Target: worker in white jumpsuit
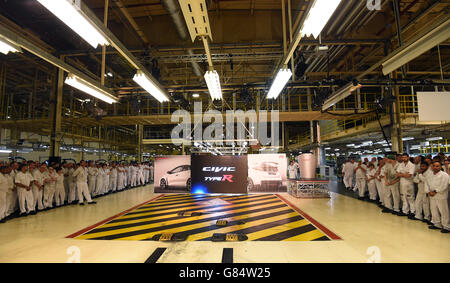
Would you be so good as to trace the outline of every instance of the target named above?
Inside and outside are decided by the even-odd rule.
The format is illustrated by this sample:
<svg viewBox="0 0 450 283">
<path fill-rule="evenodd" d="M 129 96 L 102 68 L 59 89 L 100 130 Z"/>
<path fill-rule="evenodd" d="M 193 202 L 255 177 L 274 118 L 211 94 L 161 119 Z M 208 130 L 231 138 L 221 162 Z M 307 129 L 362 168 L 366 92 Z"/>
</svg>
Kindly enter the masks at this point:
<svg viewBox="0 0 450 283">
<path fill-rule="evenodd" d="M 418 184 L 418 191 L 415 202 L 415 219 L 420 220 L 431 225 L 431 217 L 430 202 L 428 194 L 425 191 L 425 179 L 432 174 L 432 170 L 426 162 L 422 162 L 419 170 L 413 181 Z"/>
<path fill-rule="evenodd" d="M 375 202 L 377 198 L 377 194 L 376 183 L 375 178 L 376 180 L 376 174 L 377 172 L 373 163 L 369 163 L 369 167 L 366 174 L 366 180 L 369 193 L 369 197 L 370 201 Z"/>
<path fill-rule="evenodd" d="M 150 164 L 150 169 L 149 167 L 150 171 L 149 169 L 150 175 L 150 182 L 153 182 L 154 180 L 154 169 L 153 164 Z"/>
<path fill-rule="evenodd" d="M 350 190 L 353 188 L 353 184 L 354 168 L 355 170 L 354 164 L 354 160 L 349 160 L 343 165 L 342 169 L 343 181 L 346 188 L 346 189 Z"/>
<path fill-rule="evenodd" d="M 430 206 L 432 217 L 431 223 L 434 224 L 429 226 L 430 229 L 441 229 L 441 233 L 450 233 L 450 227 L 449 207 L 448 198 L 449 175 L 443 171 L 441 163 L 437 161 L 433 161 L 432 166 L 432 173 L 425 180 L 425 192 L 429 195 L 430 201 Z"/>
<path fill-rule="evenodd" d="M 386 160 L 385 169 L 385 192 L 384 197 L 385 209 L 382 210 L 383 213 L 390 212 L 396 215 L 400 214 L 400 204 L 399 179 L 397 175 L 397 170 L 398 164 L 396 160 L 394 155 L 389 155 Z"/>
<path fill-rule="evenodd" d="M 96 193 L 96 187 L 95 189 L 96 184 L 96 180 L 98 175 L 98 170 L 95 165 L 94 161 L 90 161 L 89 163 L 88 172 L 88 183 L 89 193 L 90 193 L 92 197 L 96 196 L 95 191 Z"/>
<path fill-rule="evenodd" d="M 137 181 L 138 185 L 142 186 L 143 185 L 145 184 L 144 175 L 144 170 L 143 165 L 139 164 L 137 166 Z"/>
<path fill-rule="evenodd" d="M 45 177 L 44 184 L 44 205 L 45 209 L 49 209 L 53 208 L 53 203 L 56 187 L 56 174 L 54 171 L 53 167 L 48 167 L 48 169 L 44 174 L 44 179 Z"/>
<path fill-rule="evenodd" d="M 112 192 L 116 192 L 117 188 L 117 170 L 116 165 L 117 164 L 113 163 L 110 170 L 110 179 L 109 177 L 110 191 Z"/>
<path fill-rule="evenodd" d="M 103 164 L 103 172 L 104 170 L 103 179 L 103 188 L 102 190 L 103 194 L 107 194 L 108 193 L 109 185 L 109 181 L 110 169 L 109 169 L 107 164 Z"/>
<path fill-rule="evenodd" d="M 15 185 L 13 174 L 13 171 L 11 167 L 7 167 L 5 170 L 4 176 L 6 177 L 8 185 L 8 188 L 6 196 L 7 208 L 6 214 L 8 218 L 13 215 L 15 211 L 18 204 L 18 201 L 17 188 Z"/>
<path fill-rule="evenodd" d="M 360 161 L 359 160 L 358 164 L 354 170 L 354 172 L 356 176 L 356 185 L 358 189 L 359 193 L 359 199 L 363 199 L 365 195 L 366 187 L 366 178 L 367 166 Z"/>
<path fill-rule="evenodd" d="M 75 203 L 77 199 L 76 186 L 75 179 L 73 175 L 73 174 L 75 171 L 74 165 L 73 163 L 69 163 L 68 165 L 67 182 L 69 189 L 68 202 L 69 204 L 73 204 Z"/>
<path fill-rule="evenodd" d="M 7 216 L 8 205 L 7 201 L 8 181 L 4 174 L 6 174 L 7 170 L 6 171 L 6 166 L 2 166 L 0 170 L 1 171 L 0 176 L 0 223 L 4 223 Z"/>
<path fill-rule="evenodd" d="M 415 166 L 410 160 L 408 154 L 404 153 L 402 156 L 402 163 L 400 163 L 397 169 L 397 175 L 400 179 L 400 194 L 403 205 L 402 206 L 402 213 L 399 214 L 402 216 L 407 216 L 411 219 L 414 219 L 415 207 L 415 199 L 414 184 L 413 180 L 415 171 Z"/>
<path fill-rule="evenodd" d="M 103 188 L 103 182 L 105 178 L 104 175 L 106 174 L 104 169 L 103 168 L 103 164 L 98 164 L 97 168 L 98 170 L 98 174 L 96 180 L 96 186 L 95 195 L 97 196 L 104 195 Z"/>
<path fill-rule="evenodd" d="M 64 177 L 64 176 L 62 168 L 57 168 L 56 176 L 55 189 L 55 202 L 58 207 L 62 205 L 64 205 L 65 199 Z"/>
<path fill-rule="evenodd" d="M 131 179 L 131 183 L 130 185 L 133 189 L 136 185 L 137 173 L 137 166 L 136 168 L 135 164 L 131 164 L 133 165 L 130 165 Z"/>
<path fill-rule="evenodd" d="M 132 171 L 133 164 L 131 163 L 129 164 L 128 165 L 127 170 L 127 174 L 128 186 L 129 188 L 133 187 L 131 186 L 132 182 L 132 175 L 133 175 L 132 173 L 133 169 Z"/>
<path fill-rule="evenodd" d="M 38 211 L 44 210 L 43 200 L 44 180 L 45 179 L 44 174 L 47 170 L 47 167 L 45 163 L 43 163 L 38 167 L 40 168 L 35 169 L 33 173 L 33 177 L 36 181 L 33 185 L 34 206 L 35 210 L 36 209 L 36 205 Z"/>
<path fill-rule="evenodd" d="M 32 190 L 32 185 L 34 181 L 32 175 L 28 171 L 28 165 L 22 164 L 19 168 L 19 172 L 15 175 L 15 179 L 14 181 L 17 188 L 18 194 L 20 212 L 20 216 L 24 216 L 30 214 L 34 214 L 36 213 L 33 206 L 34 202 Z"/>
<path fill-rule="evenodd" d="M 65 201 L 68 202 L 69 194 L 68 174 L 69 170 L 68 171 L 68 166 L 67 162 L 63 162 L 62 164 L 62 168 L 64 177 L 64 182 L 65 194 L 66 198 Z"/>
<path fill-rule="evenodd" d="M 297 163 L 295 161 L 291 161 L 290 165 L 288 166 L 289 178 L 290 179 L 297 179 L 297 172 L 299 167 Z"/>
<path fill-rule="evenodd" d="M 117 181 L 117 190 L 121 191 L 122 190 L 124 189 L 124 173 L 125 173 L 123 169 L 123 164 L 119 164 L 116 169 L 117 169 L 117 176 L 118 174 Z"/>
<path fill-rule="evenodd" d="M 385 163 L 384 159 L 381 159 L 378 163 L 378 165 L 375 182 L 379 198 L 379 205 L 380 207 L 384 207 L 384 194 L 385 188 L 384 184 L 385 184 L 384 180 L 384 176 L 385 166 L 384 168 Z"/>
<path fill-rule="evenodd" d="M 87 183 L 87 180 L 88 174 L 86 166 L 86 162 L 82 160 L 79 167 L 77 168 L 73 174 L 74 179 L 75 177 L 76 183 L 78 196 L 78 200 L 80 205 L 84 205 L 84 200 L 88 200 L 88 204 L 94 204 L 97 202 L 92 201 L 89 191 Z"/>
</svg>

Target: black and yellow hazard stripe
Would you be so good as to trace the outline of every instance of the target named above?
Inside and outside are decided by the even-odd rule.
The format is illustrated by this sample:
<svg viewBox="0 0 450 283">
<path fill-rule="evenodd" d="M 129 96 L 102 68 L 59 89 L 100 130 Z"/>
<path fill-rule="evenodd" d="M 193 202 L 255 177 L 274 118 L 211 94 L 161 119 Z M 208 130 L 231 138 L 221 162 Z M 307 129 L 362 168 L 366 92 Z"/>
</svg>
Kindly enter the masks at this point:
<svg viewBox="0 0 450 283">
<path fill-rule="evenodd" d="M 77 237 L 77 239 L 106 240 L 152 240 L 154 235 L 169 233 L 186 236 L 188 241 L 210 241 L 214 233 L 224 233 L 245 234 L 251 241 L 315 241 L 330 240 L 330 238 L 310 222 L 275 195 L 260 194 L 256 195 L 204 195 L 176 194 L 165 196 L 118 217 L 92 230 Z M 195 212 L 201 214 L 198 216 L 181 216 L 180 212 Z M 226 220 L 226 226 L 215 225 L 218 220 Z"/>
</svg>

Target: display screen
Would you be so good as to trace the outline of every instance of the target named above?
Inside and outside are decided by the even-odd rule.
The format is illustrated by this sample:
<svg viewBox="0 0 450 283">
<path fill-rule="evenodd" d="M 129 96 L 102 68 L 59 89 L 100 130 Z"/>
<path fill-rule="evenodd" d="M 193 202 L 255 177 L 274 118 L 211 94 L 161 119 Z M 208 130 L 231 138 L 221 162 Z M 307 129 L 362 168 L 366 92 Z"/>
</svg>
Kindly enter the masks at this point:
<svg viewBox="0 0 450 283">
<path fill-rule="evenodd" d="M 247 156 L 219 156 L 197 155 L 193 155 L 191 158 L 191 169 L 192 184 L 191 193 L 247 193 L 247 179 L 248 169 Z"/>
</svg>

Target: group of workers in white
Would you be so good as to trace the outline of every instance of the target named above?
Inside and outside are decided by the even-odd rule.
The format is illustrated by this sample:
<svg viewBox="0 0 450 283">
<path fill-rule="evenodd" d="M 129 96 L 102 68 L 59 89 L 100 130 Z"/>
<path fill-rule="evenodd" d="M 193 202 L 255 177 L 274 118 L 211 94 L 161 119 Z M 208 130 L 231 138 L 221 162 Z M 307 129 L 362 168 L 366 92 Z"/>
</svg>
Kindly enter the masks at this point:
<svg viewBox="0 0 450 283">
<path fill-rule="evenodd" d="M 0 223 L 4 223 L 8 219 L 30 215 L 64 205 L 75 204 L 84 205 L 84 203 L 95 204 L 94 198 L 145 185 L 153 181 L 154 171 L 153 165 L 149 162 L 141 163 L 121 163 L 113 162 L 109 164 L 83 160 L 79 163 L 63 162 L 62 164 L 56 163 L 51 164 L 28 161 L 22 163 L 14 162 L 0 162 Z"/>
<path fill-rule="evenodd" d="M 441 153 L 435 157 L 427 156 L 417 156 L 413 158 L 406 154 L 391 154 L 384 158 L 374 158 L 369 162 L 367 158 L 363 161 L 356 162 L 352 159 L 347 160 L 342 167 L 343 182 L 347 190 L 358 191 L 360 200 L 367 200 L 371 202 L 377 202 L 383 213 L 390 213 L 400 216 L 405 216 L 413 220 L 420 220 L 428 224 L 429 229 L 439 229 L 443 233 L 450 233 L 449 205 L 450 201 L 448 192 L 450 181 L 449 175 L 450 171 L 450 159 Z M 365 193 L 368 192 L 368 199 Z"/>
</svg>

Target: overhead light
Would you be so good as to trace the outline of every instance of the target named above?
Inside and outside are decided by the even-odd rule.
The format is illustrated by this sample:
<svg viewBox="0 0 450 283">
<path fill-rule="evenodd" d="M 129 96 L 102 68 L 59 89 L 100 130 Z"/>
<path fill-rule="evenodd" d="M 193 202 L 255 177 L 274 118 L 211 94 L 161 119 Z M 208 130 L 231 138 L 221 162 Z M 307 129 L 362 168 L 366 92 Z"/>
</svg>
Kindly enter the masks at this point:
<svg viewBox="0 0 450 283">
<path fill-rule="evenodd" d="M 212 99 L 215 100 L 221 100 L 222 98 L 222 92 L 220 83 L 220 79 L 218 73 L 214 70 L 210 70 L 205 73 L 204 77 L 207 84 L 208 89 Z"/>
<path fill-rule="evenodd" d="M 338 148 L 336 148 L 335 151 L 340 151 L 340 149 Z"/>
<path fill-rule="evenodd" d="M 289 68 L 283 68 L 278 71 L 278 72 L 267 95 L 267 99 L 276 99 L 284 88 L 287 83 L 291 77 L 292 76 L 292 72 Z"/>
<path fill-rule="evenodd" d="M 12 151 L 13 150 L 8 150 L 2 149 L 1 148 L 0 153 L 11 153 Z"/>
<path fill-rule="evenodd" d="M 109 45 L 109 42 L 107 40 L 91 22 L 80 13 L 80 0 L 75 1 L 71 0 L 36 0 L 40 3 L 62 21 L 91 45 L 95 48 L 99 45 Z"/>
<path fill-rule="evenodd" d="M 106 75 L 109 77 L 113 77 L 113 74 L 110 72 L 109 71 Z"/>
<path fill-rule="evenodd" d="M 362 87 L 362 85 L 355 81 L 349 83 L 337 91 L 331 94 L 329 98 L 325 101 L 322 107 L 323 112 L 324 111 L 331 107 L 340 101 L 351 95 L 351 93 L 358 89 Z"/>
<path fill-rule="evenodd" d="M 406 137 L 401 139 L 404 141 L 414 140 L 414 137 Z"/>
<path fill-rule="evenodd" d="M 329 147 L 325 148 L 325 150 L 332 150 L 330 149 L 332 148 Z"/>
<path fill-rule="evenodd" d="M 6 55 L 7 54 L 10 52 L 22 52 L 21 48 L 10 42 L 2 38 L 0 38 L 0 52 Z"/>
<path fill-rule="evenodd" d="M 139 70 L 134 77 L 133 80 L 138 84 L 156 99 L 161 103 L 164 102 L 169 101 L 168 97 L 167 97 L 161 89 L 151 80 L 141 71 Z"/>
<path fill-rule="evenodd" d="M 111 104 L 118 101 L 118 99 L 113 95 L 104 90 L 91 85 L 78 78 L 71 74 L 68 74 L 70 75 L 66 78 L 65 83 L 84 92 L 97 98 L 110 104 Z"/>
<path fill-rule="evenodd" d="M 198 98 L 199 96 L 199 94 L 197 93 L 195 93 L 191 96 L 194 98 Z"/>
<path fill-rule="evenodd" d="M 355 147 L 355 144 L 348 144 L 345 146 L 350 147 Z"/>
<path fill-rule="evenodd" d="M 328 51 L 329 49 L 329 47 L 325 45 L 321 45 L 317 47 L 317 50 L 320 51 Z"/>
<path fill-rule="evenodd" d="M 305 21 L 302 28 L 301 33 L 307 36 L 313 35 L 316 39 L 317 38 L 339 5 L 342 0 L 316 0 L 311 8 Z"/>
<path fill-rule="evenodd" d="M 432 27 L 426 32 L 418 35 L 413 39 L 409 42 L 390 55 L 388 57 L 382 64 L 383 68 L 383 74 L 386 75 L 391 73 L 414 59 L 418 57 L 427 51 L 445 41 L 449 38 L 450 34 L 449 32 L 450 28 L 450 18 L 446 17 L 444 19 Z"/>
<path fill-rule="evenodd" d="M 430 138 L 425 139 L 428 141 L 436 141 L 441 140 L 444 138 L 442 137 L 432 137 Z"/>
</svg>

